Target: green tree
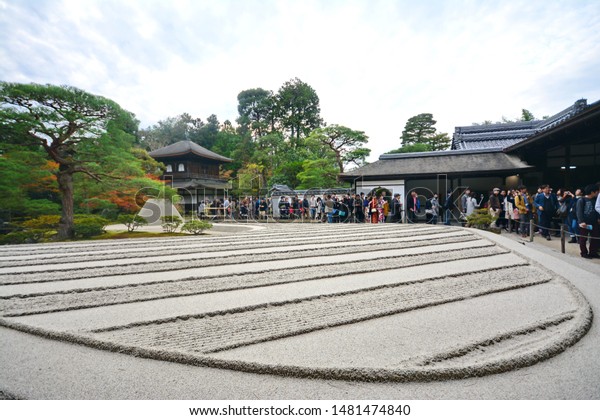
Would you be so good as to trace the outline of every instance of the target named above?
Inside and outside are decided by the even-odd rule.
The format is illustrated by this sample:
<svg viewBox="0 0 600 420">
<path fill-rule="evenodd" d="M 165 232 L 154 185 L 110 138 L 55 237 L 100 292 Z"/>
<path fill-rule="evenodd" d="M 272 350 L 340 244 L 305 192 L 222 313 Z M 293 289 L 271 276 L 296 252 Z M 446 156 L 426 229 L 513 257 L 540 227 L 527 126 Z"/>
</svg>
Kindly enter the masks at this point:
<svg viewBox="0 0 600 420">
<path fill-rule="evenodd" d="M 218 119 L 215 114 L 211 114 L 207 119 L 206 124 L 202 124 L 198 129 L 191 133 L 188 139 L 192 141 L 209 150 L 212 150 L 218 139 L 217 138 L 220 131 L 220 124 Z"/>
<path fill-rule="evenodd" d="M 297 174 L 297 178 L 300 183 L 297 188 L 301 189 L 320 188 L 331 188 L 337 186 L 337 176 L 339 173 L 337 166 L 332 164 L 331 159 L 318 159 L 316 160 L 307 160 L 302 163 L 302 171 Z"/>
<path fill-rule="evenodd" d="M 200 137 L 200 130 L 205 126 L 200 118 L 194 118 L 187 112 L 175 117 L 170 117 L 160 121 L 156 124 L 145 129 L 139 131 L 140 142 L 143 148 L 150 151 L 155 150 L 180 141 L 191 140 L 197 142 Z"/>
<path fill-rule="evenodd" d="M 242 145 L 243 137 L 242 135 L 238 134 L 229 121 L 225 121 L 222 128 L 217 135 L 215 144 L 211 150 L 216 153 L 233 159 L 233 162 L 223 164 L 224 175 L 231 177 L 235 177 L 237 172 L 243 165 L 243 159 L 241 160 L 238 158 L 243 157 L 243 153 L 248 153 L 247 149 L 251 149 L 254 147 L 250 144 Z"/>
<path fill-rule="evenodd" d="M 277 169 L 281 167 L 290 156 L 291 150 L 280 132 L 274 132 L 258 138 L 254 145 L 254 153 L 252 156 L 251 161 L 259 165 L 263 168 L 263 175 L 264 179 L 270 178 Z"/>
<path fill-rule="evenodd" d="M 275 169 L 272 176 L 268 181 L 268 185 L 271 186 L 275 184 L 284 184 L 288 186 L 293 189 L 297 188 L 300 182 L 298 179 L 298 174 L 304 170 L 303 165 L 303 161 L 295 159 L 287 161 L 280 166 Z"/>
<path fill-rule="evenodd" d="M 535 118 L 533 114 L 528 110 L 526 109 L 522 109 L 521 121 L 531 121 L 535 120 Z"/>
<path fill-rule="evenodd" d="M 401 140 L 402 140 L 401 145 L 404 146 L 420 143 L 428 143 L 427 140 L 434 135 L 436 131 L 435 126 L 436 122 L 433 118 L 432 114 L 428 113 L 423 113 L 409 118 L 402 133 Z"/>
<path fill-rule="evenodd" d="M 239 115 L 238 122 L 241 126 L 245 126 L 252 134 L 254 138 L 259 138 L 273 130 L 275 125 L 275 104 L 272 92 L 261 88 L 255 88 L 242 91 L 237 95 L 238 103 L 238 111 Z"/>
<path fill-rule="evenodd" d="M 422 113 L 408 119 L 401 137 L 401 141 L 402 148 L 397 150 L 410 151 L 414 151 L 413 149 L 404 147 L 420 144 L 428 145 L 428 151 L 445 150 L 450 147 L 451 141 L 447 133 L 437 133 L 435 126 L 436 122 L 433 118 L 433 115 L 429 113 Z M 416 151 L 424 151 L 420 149 Z"/>
<path fill-rule="evenodd" d="M 60 210 L 60 201 L 58 193 L 58 188 L 54 171 L 58 167 L 47 160 L 46 155 L 41 146 L 36 149 L 25 148 L 20 145 L 2 142 L 6 139 L 0 135 L 0 186 L 0 194 L 2 201 L 0 219 L 8 220 L 13 216 L 26 216 L 33 217 L 48 214 L 58 214 Z"/>
<path fill-rule="evenodd" d="M 449 137 L 447 133 L 437 133 L 429 138 L 426 143 L 430 146 L 431 150 L 436 151 L 447 150 L 450 148 L 452 141 L 450 137 Z"/>
<path fill-rule="evenodd" d="M 309 85 L 297 78 L 284 83 L 277 93 L 275 104 L 276 109 L 275 113 L 284 132 L 288 134 L 294 148 L 299 147 L 300 145 L 299 139 L 308 136 L 311 131 L 319 127 L 322 123 L 320 112 L 319 98 L 315 90 Z"/>
<path fill-rule="evenodd" d="M 410 153 L 427 152 L 432 151 L 431 147 L 429 144 L 425 143 L 415 143 L 417 144 L 413 144 L 401 147 L 402 148 L 392 150 L 388 152 L 385 153 L 387 154 L 402 153 Z"/>
<path fill-rule="evenodd" d="M 344 171 L 345 166 L 351 163 L 360 166 L 364 165 L 371 150 L 362 146 L 368 142 L 368 137 L 364 132 L 353 130 L 347 127 L 339 125 L 331 125 L 326 127 L 313 130 L 307 139 L 307 143 L 314 141 L 323 145 L 333 153 L 340 173 Z"/>
<path fill-rule="evenodd" d="M 74 234 L 74 175 L 83 174 L 97 181 L 101 181 L 107 176 L 100 162 L 109 162 L 122 151 L 118 148 L 122 145 L 124 130 L 130 130 L 137 126 L 132 114 L 125 111 L 114 102 L 108 99 L 90 94 L 74 87 L 60 87 L 51 85 L 23 84 L 0 82 L 0 125 L 2 132 L 10 132 L 11 137 L 19 139 L 23 143 L 43 148 L 50 160 L 58 164 L 56 179 L 61 199 L 62 211 L 58 232 L 58 239 L 72 238 Z M 112 130 L 112 135 L 106 133 Z"/>
</svg>

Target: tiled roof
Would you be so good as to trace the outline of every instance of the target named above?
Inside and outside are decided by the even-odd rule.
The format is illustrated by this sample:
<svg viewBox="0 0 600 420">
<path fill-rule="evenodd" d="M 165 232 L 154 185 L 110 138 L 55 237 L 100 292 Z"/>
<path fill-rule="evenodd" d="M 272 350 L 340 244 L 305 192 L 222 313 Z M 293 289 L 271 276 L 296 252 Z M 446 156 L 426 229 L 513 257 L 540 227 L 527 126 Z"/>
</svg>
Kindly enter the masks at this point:
<svg viewBox="0 0 600 420">
<path fill-rule="evenodd" d="M 506 148 L 514 145 L 538 133 L 552 128 L 571 118 L 586 109 L 587 103 L 586 99 L 582 99 L 577 101 L 571 106 L 560 112 L 544 120 L 539 120 L 520 122 L 456 127 L 451 146 L 452 150 L 479 150 L 493 148 Z"/>
<path fill-rule="evenodd" d="M 181 141 L 153 151 L 148 154 L 153 158 L 159 158 L 181 156 L 188 154 L 192 154 L 210 159 L 226 162 L 232 162 L 232 159 L 222 156 L 207 149 L 191 141 Z"/>
</svg>

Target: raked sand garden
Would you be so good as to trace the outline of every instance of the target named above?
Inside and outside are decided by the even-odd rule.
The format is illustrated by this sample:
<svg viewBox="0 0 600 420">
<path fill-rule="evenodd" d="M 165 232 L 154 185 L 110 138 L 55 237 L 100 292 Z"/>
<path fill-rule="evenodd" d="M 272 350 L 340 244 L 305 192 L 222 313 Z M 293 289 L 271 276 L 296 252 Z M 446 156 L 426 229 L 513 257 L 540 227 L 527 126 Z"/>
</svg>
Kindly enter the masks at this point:
<svg viewBox="0 0 600 420">
<path fill-rule="evenodd" d="M 361 383 L 428 383 L 496 375 L 538 364 L 570 350 L 592 327 L 593 311 L 583 294 L 569 281 L 534 260 L 477 231 L 442 226 L 303 224 L 298 223 L 232 227 L 217 235 L 6 246 L 0 248 L 0 326 L 42 338 L 137 358 L 171 362 L 192 368 L 204 367 L 247 375 Z"/>
</svg>

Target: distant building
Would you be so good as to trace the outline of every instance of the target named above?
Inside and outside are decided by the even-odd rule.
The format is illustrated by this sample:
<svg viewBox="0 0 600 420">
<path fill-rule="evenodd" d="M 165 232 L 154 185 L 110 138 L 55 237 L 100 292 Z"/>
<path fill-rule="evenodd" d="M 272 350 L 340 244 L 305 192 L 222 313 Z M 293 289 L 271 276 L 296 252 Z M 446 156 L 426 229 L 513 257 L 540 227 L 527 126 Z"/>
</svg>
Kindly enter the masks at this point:
<svg viewBox="0 0 600 420">
<path fill-rule="evenodd" d="M 543 183 L 549 183 L 555 188 L 564 187 L 572 189 L 591 183 L 600 181 L 600 101 L 588 105 L 586 99 L 577 101 L 570 107 L 547 119 L 535 121 L 456 127 L 452 143 L 451 150 L 434 152 L 394 154 L 384 154 L 375 162 L 349 172 L 340 174 L 340 179 L 351 182 L 356 192 L 369 192 L 376 189 L 385 188 L 393 193 L 399 193 L 405 198 L 413 190 L 424 197 L 430 197 L 435 191 L 443 198 L 448 190 L 454 190 L 457 197 L 465 187 L 484 193 L 493 187 L 513 188 L 523 183 L 533 190 Z"/>
<path fill-rule="evenodd" d="M 151 157 L 165 165 L 166 169 L 161 178 L 171 184 L 183 198 L 183 204 L 186 212 L 197 209 L 198 205 L 201 201 L 211 200 L 217 197 L 223 198 L 231 188 L 228 181 L 220 176 L 220 168 L 222 164 L 232 162 L 232 159 L 217 154 L 191 141 L 181 141 L 148 153 Z"/>
</svg>

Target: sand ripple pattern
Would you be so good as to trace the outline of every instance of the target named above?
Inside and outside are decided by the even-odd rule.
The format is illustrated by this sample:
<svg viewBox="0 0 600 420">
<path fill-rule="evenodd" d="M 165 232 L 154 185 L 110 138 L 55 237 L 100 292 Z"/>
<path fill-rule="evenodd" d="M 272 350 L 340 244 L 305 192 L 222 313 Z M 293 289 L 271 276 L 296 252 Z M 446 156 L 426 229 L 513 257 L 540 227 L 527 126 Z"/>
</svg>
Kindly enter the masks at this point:
<svg viewBox="0 0 600 420">
<path fill-rule="evenodd" d="M 100 288 L 75 290 L 71 289 L 63 292 L 0 297 L 0 316 L 19 316 L 88 308 L 134 302 L 225 291 L 280 284 L 308 281 L 371 272 L 371 265 L 363 261 L 341 264 L 310 265 L 299 268 L 245 273 L 224 277 L 195 277 L 181 280 Z M 385 258 L 367 260 L 371 262 L 376 262 L 380 271 L 451 261 L 468 258 L 478 258 L 506 253 L 507 251 L 494 246 L 486 246 L 443 253 L 405 256 L 400 259 Z M 438 244 L 447 242 L 440 240 L 431 242 Z"/>
<path fill-rule="evenodd" d="M 299 245 L 272 247 L 264 247 L 260 245 L 246 245 L 243 251 L 224 249 L 214 250 L 214 252 L 237 252 L 239 255 L 225 256 L 217 256 L 206 253 L 203 257 L 193 258 L 185 255 L 160 261 L 154 261 L 157 257 L 150 258 L 147 262 L 128 263 L 116 265 L 100 265 L 93 268 L 54 268 L 44 271 L 29 272 L 18 266 L 19 272 L 0 274 L 0 285 L 7 285 L 25 283 L 39 283 L 63 280 L 74 280 L 95 277 L 145 273 L 209 267 L 280 260 L 287 260 L 321 256 L 327 256 L 344 255 L 350 253 L 359 253 L 366 255 L 375 251 L 387 251 L 397 249 L 416 248 L 420 245 L 426 247 L 437 240 L 431 238 L 427 243 L 414 241 L 405 244 L 401 240 L 407 233 L 398 236 L 399 241 L 382 242 L 370 244 L 358 243 L 346 244 L 341 241 L 337 241 L 316 247 L 312 245 Z M 456 243 L 474 241 L 478 239 L 472 235 L 458 235 L 440 239 L 440 243 Z M 410 233 L 409 237 L 419 236 Z M 306 248 L 298 251 L 298 247 Z"/>
<path fill-rule="evenodd" d="M 296 302 L 280 302 L 276 305 L 245 309 L 235 313 L 215 314 L 206 314 L 188 319 L 163 320 L 159 323 L 137 326 L 127 326 L 105 332 L 97 332 L 99 337 L 140 347 L 201 353 L 211 353 L 247 345 L 305 333 L 325 328 L 358 322 L 397 313 L 501 291 L 543 283 L 551 279 L 550 275 L 537 271 L 523 270 L 517 267 L 491 273 L 489 277 L 478 273 L 465 276 L 444 278 L 415 284 L 386 286 L 376 289 L 331 296 L 321 296 Z"/>
<path fill-rule="evenodd" d="M 280 224 L 231 235 L 0 247 L 0 325 L 49 338 L 81 344 L 100 349 L 173 362 L 258 373 L 333 380 L 376 381 L 444 380 L 491 374 L 532 365 L 568 349 L 589 330 L 593 314 L 585 298 L 565 280 L 517 252 L 507 249 L 473 231 L 439 226 L 375 225 Z M 437 320 L 441 332 L 447 323 L 460 331 L 449 341 L 422 340 L 425 344 L 405 342 L 411 333 L 401 331 L 403 322 L 426 325 Z M 324 364 L 315 361 L 330 337 L 358 339 L 359 347 L 336 348 L 336 355 L 350 358 L 346 365 L 326 355 Z M 371 341 L 347 332 L 368 330 L 374 325 L 384 329 L 395 341 L 390 354 L 382 347 L 369 348 Z M 278 350 L 299 342 L 307 344 L 302 360 L 285 358 Z M 485 315 L 479 331 L 471 331 L 458 323 Z M 374 365 L 363 365 L 361 348 L 388 356 L 374 357 Z M 413 338 L 429 334 L 424 330 L 415 332 Z M 508 315 L 498 303 L 513 309 Z M 536 311 L 527 312 L 536 299 Z M 407 353 L 396 351 L 396 343 Z"/>
<path fill-rule="evenodd" d="M 22 267 L 53 264 L 64 264 L 95 261 L 128 259 L 135 258 L 154 258 L 158 255 L 162 257 L 167 256 L 182 256 L 198 253 L 213 253 L 225 249 L 232 251 L 237 250 L 246 250 L 253 245 L 253 240 L 260 240 L 260 247 L 273 247 L 280 248 L 288 244 L 282 244 L 281 234 L 274 238 L 246 237 L 245 240 L 235 239 L 210 241 L 197 239 L 192 241 L 188 240 L 168 244 L 130 244 L 129 247 L 119 246 L 111 247 L 109 251 L 104 247 L 99 251 L 96 246 L 90 250 L 66 248 L 73 252 L 66 253 L 54 250 L 54 254 L 50 253 L 43 254 L 35 253 L 26 254 L 17 259 L 4 259 L 0 254 L 0 268 L 9 267 Z M 341 238 L 338 232 L 303 238 L 304 242 L 313 245 L 329 245 Z M 444 229 L 435 228 L 425 230 L 405 232 L 396 238 L 409 237 L 417 242 L 420 236 L 422 240 L 429 240 L 430 235 L 444 233 Z M 380 239 L 381 232 L 375 230 L 361 233 L 361 240 L 366 241 Z M 472 236 L 459 232 L 455 232 L 455 236 Z"/>
</svg>

